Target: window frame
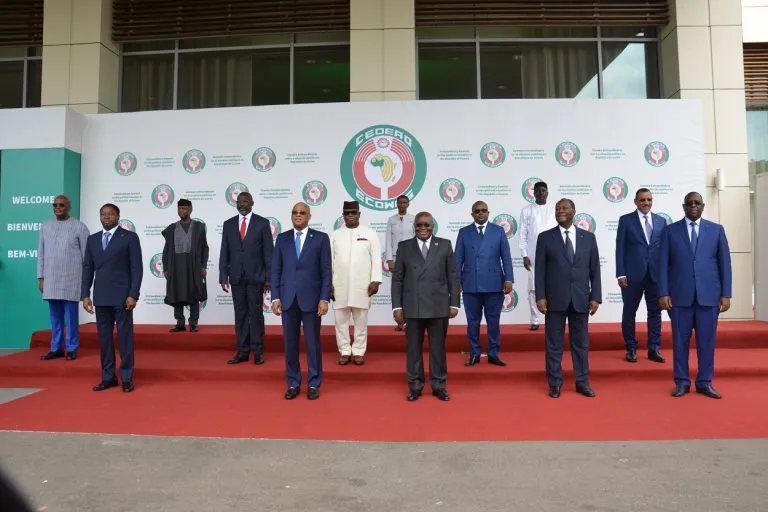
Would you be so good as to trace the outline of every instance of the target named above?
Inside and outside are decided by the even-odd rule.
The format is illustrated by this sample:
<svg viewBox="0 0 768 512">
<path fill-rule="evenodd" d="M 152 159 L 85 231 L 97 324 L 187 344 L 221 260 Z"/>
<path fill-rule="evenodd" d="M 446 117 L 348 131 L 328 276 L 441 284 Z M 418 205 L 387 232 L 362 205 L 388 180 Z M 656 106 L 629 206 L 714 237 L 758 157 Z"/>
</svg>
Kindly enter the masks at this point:
<svg viewBox="0 0 768 512">
<path fill-rule="evenodd" d="M 17 57 L 0 57 L 0 63 L 11 62 L 23 62 L 22 93 L 22 106 L 19 108 L 38 108 L 29 106 L 29 96 L 28 98 L 29 86 L 30 62 L 33 61 L 37 62 L 38 61 L 42 62 L 42 55 L 32 55 L 43 47 L 35 46 L 31 46 L 24 49 L 24 55 Z"/>
</svg>

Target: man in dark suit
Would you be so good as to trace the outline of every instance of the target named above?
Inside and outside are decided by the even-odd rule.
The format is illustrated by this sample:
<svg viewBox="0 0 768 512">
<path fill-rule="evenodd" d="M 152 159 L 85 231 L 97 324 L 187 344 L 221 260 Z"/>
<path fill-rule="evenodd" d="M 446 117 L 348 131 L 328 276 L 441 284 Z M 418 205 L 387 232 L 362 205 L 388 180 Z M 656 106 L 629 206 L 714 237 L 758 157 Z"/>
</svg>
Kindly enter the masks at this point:
<svg viewBox="0 0 768 512">
<path fill-rule="evenodd" d="M 722 397 L 713 387 L 715 339 L 719 314 L 729 310 L 732 291 L 732 272 L 729 246 L 723 227 L 718 224 L 701 218 L 705 205 L 700 194 L 691 192 L 685 196 L 683 206 L 685 218 L 668 226 L 662 233 L 659 261 L 659 306 L 670 314 L 673 339 L 673 356 L 675 388 L 671 396 L 682 397 L 691 390 L 688 362 L 692 330 L 696 330 L 696 345 L 698 361 L 698 373 L 695 385 L 696 392 L 718 400 Z"/>
<path fill-rule="evenodd" d="M 407 351 L 406 358 L 409 389 L 407 401 L 415 401 L 420 397 L 425 381 L 422 351 L 425 331 L 429 338 L 430 375 L 432 394 L 442 401 L 451 399 L 445 388 L 447 369 L 445 342 L 449 318 L 454 318 L 458 313 L 460 301 L 460 289 L 456 272 L 454 254 L 450 240 L 431 236 L 435 225 L 429 212 L 422 212 L 416 215 L 414 224 L 416 237 L 399 243 L 391 288 L 394 321 L 400 326 L 405 325 L 407 340 Z"/>
<path fill-rule="evenodd" d="M 273 247 L 272 235 L 269 221 L 251 211 L 254 203 L 251 193 L 243 192 L 238 195 L 236 204 L 239 214 L 225 221 L 223 225 L 219 265 L 219 281 L 224 292 L 228 292 L 231 284 L 237 342 L 237 351 L 234 357 L 229 360 L 227 364 L 236 364 L 249 361 L 250 352 L 254 353 L 254 363 L 258 365 L 263 364 L 264 320 L 262 305 L 264 292 L 270 290 L 270 269 Z"/>
<path fill-rule="evenodd" d="M 113 204 L 105 204 L 100 211 L 100 218 L 103 230 L 88 236 L 83 265 L 82 294 L 83 308 L 92 315 L 95 309 L 101 356 L 102 378 L 100 383 L 93 387 L 93 391 L 101 391 L 118 385 L 115 369 L 115 354 L 113 340 L 113 331 L 116 323 L 121 364 L 120 368 L 123 392 L 134 391 L 133 377 L 134 366 L 133 311 L 138 301 L 143 274 L 142 256 L 139 238 L 137 234 L 119 227 L 120 208 Z M 91 300 L 91 286 L 95 287 Z"/>
<path fill-rule="evenodd" d="M 326 233 L 307 228 L 311 218 L 310 207 L 301 201 L 294 206 L 291 213 L 293 229 L 283 232 L 277 237 L 271 266 L 272 310 L 275 315 L 282 317 L 286 362 L 286 379 L 288 388 L 284 396 L 287 400 L 295 399 L 300 390 L 301 374 L 299 359 L 299 345 L 302 324 L 307 347 L 308 384 L 307 399 L 314 400 L 319 398 L 319 389 L 322 379 L 322 355 L 320 337 L 321 317 L 327 314 L 331 291 L 331 274 L 332 270 L 330 240 Z"/>
<path fill-rule="evenodd" d="M 595 235 L 574 226 L 572 221 L 576 212 L 574 203 L 569 199 L 562 199 L 556 204 L 555 213 L 558 226 L 538 235 L 536 251 L 535 284 L 537 307 L 545 317 L 546 368 L 549 386 L 549 396 L 556 399 L 560 396 L 563 377 L 561 364 L 564 347 L 564 335 L 566 319 L 568 320 L 570 342 L 577 392 L 590 398 L 596 396 L 589 383 L 588 345 L 588 317 L 595 314 L 602 300 L 599 253 Z"/>
<path fill-rule="evenodd" d="M 623 302 L 622 331 L 626 349 L 626 361 L 633 363 L 637 362 L 637 345 L 635 316 L 641 300 L 644 294 L 647 308 L 648 342 L 648 359 L 660 363 L 666 361 L 660 352 L 661 340 L 661 310 L 658 304 L 658 278 L 657 271 L 659 243 L 666 221 L 661 217 L 651 212 L 654 197 L 648 188 L 640 188 L 636 193 L 634 201 L 637 209 L 620 217 L 617 231 L 615 257 L 616 276 L 621 290 Z"/>
<path fill-rule="evenodd" d="M 480 325 L 484 311 L 488 330 L 488 363 L 500 366 L 506 366 L 505 362 L 499 358 L 500 336 L 500 317 L 505 295 L 512 292 L 514 280 L 509 244 L 504 229 L 496 224 L 488 222 L 489 210 L 486 202 L 478 201 L 472 205 L 471 214 L 475 222 L 460 229 L 457 238 L 455 256 L 457 272 L 460 277 L 461 287 L 467 321 L 467 332 L 470 348 L 470 355 L 464 366 L 471 366 L 479 363 L 481 358 L 481 347 L 479 341 Z"/>
</svg>

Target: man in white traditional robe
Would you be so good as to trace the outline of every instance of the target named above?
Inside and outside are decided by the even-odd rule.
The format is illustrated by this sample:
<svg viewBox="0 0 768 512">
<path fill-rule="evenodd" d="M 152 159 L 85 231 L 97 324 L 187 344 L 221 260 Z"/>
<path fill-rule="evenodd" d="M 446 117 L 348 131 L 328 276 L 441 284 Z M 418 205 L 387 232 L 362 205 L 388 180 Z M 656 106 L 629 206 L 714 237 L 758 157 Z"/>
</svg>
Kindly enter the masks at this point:
<svg viewBox="0 0 768 512">
<path fill-rule="evenodd" d="M 337 345 L 340 355 L 338 365 L 347 365 L 351 360 L 357 365 L 363 365 L 367 344 L 367 322 L 372 296 L 377 293 L 382 280 L 381 249 L 378 234 L 368 227 L 360 225 L 360 209 L 358 201 L 345 201 L 343 207 L 344 225 L 332 233 L 331 242 L 333 277 L 332 297 L 335 320 Z M 354 325 L 354 342 L 350 343 L 349 325 L 351 319 Z"/>
<path fill-rule="evenodd" d="M 544 182 L 536 182 L 533 193 L 536 201 L 523 208 L 520 217 L 520 253 L 523 258 L 523 264 L 528 273 L 528 299 L 530 311 L 530 331 L 537 331 L 541 322 L 540 313 L 536 305 L 535 286 L 535 259 L 537 238 L 540 233 L 556 226 L 557 222 L 555 218 L 555 204 L 547 204 L 548 192 L 548 185 Z"/>
</svg>

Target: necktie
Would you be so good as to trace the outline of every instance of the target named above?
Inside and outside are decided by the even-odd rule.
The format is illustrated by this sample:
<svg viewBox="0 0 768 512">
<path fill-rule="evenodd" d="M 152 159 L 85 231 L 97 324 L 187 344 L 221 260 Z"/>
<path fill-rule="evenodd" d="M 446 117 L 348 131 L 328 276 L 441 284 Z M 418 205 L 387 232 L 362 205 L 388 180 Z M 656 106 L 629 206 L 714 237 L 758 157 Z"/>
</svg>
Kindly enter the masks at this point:
<svg viewBox="0 0 768 512">
<path fill-rule="evenodd" d="M 479 234 L 482 238 L 484 235 L 484 226 L 479 226 Z"/>
<path fill-rule="evenodd" d="M 690 240 L 692 252 L 695 254 L 696 252 L 698 237 L 696 228 L 697 224 L 696 222 L 691 222 L 690 224 L 692 229 L 691 230 L 691 235 Z"/>
<path fill-rule="evenodd" d="M 428 247 L 426 242 L 422 242 L 421 252 L 422 256 L 424 259 L 425 260 L 427 259 L 428 251 Z"/>
<path fill-rule="evenodd" d="M 295 242 L 295 247 L 297 259 L 300 257 L 301 249 L 301 239 L 302 233 L 303 232 L 299 231 L 296 233 Z"/>
<path fill-rule="evenodd" d="M 246 226 L 247 228 L 246 222 L 246 218 L 244 217 L 243 216 L 240 228 L 240 237 L 243 241 L 246 235 Z"/>
<path fill-rule="evenodd" d="M 103 250 L 106 250 L 107 247 L 111 236 L 112 235 L 108 232 L 104 232 L 103 236 L 102 245 Z"/>
<path fill-rule="evenodd" d="M 652 234 L 653 230 L 651 224 L 650 224 L 648 219 L 648 215 L 644 215 L 645 223 L 645 229 L 648 243 L 649 241 L 649 244 L 652 236 Z"/>
<path fill-rule="evenodd" d="M 572 265 L 574 260 L 574 249 L 573 245 L 569 236 L 569 232 L 567 229 L 565 232 L 565 242 L 566 256 L 570 264 Z"/>
</svg>

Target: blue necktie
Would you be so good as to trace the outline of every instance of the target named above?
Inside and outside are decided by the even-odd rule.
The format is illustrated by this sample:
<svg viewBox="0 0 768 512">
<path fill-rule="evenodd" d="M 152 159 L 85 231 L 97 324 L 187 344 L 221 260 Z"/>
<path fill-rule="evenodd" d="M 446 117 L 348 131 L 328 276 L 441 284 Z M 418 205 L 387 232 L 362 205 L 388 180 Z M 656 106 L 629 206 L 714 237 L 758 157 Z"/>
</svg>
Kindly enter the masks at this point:
<svg viewBox="0 0 768 512">
<path fill-rule="evenodd" d="M 690 241 L 692 251 L 695 255 L 697 246 L 698 238 L 696 227 L 696 222 L 691 222 L 691 229 L 692 227 Z"/>
<path fill-rule="evenodd" d="M 103 250 L 106 250 L 107 247 L 110 239 L 111 235 L 109 232 L 105 232 L 103 235 L 102 246 Z"/>
<path fill-rule="evenodd" d="M 296 233 L 295 242 L 295 247 L 297 259 L 300 257 L 301 249 L 301 237 L 302 233 L 303 232 L 299 231 Z"/>
</svg>

